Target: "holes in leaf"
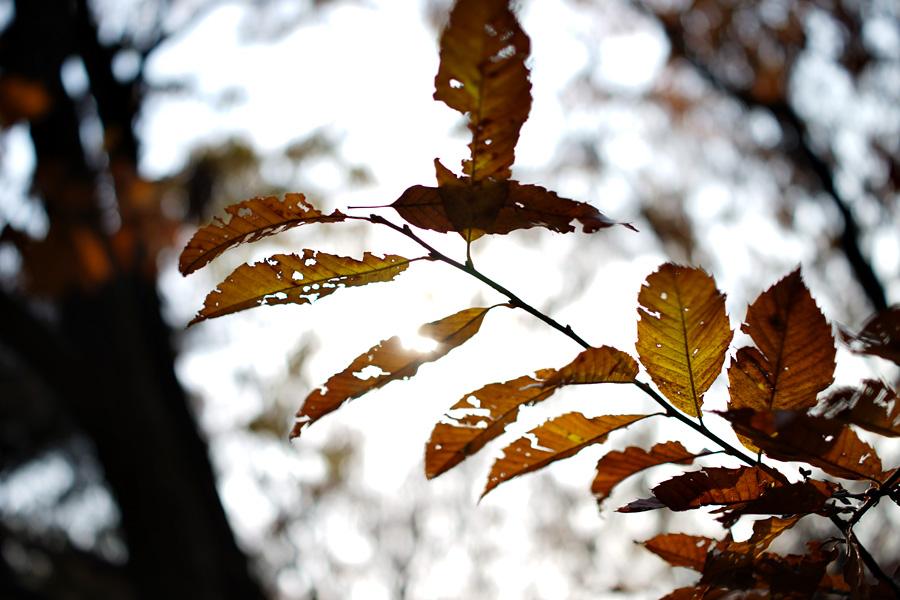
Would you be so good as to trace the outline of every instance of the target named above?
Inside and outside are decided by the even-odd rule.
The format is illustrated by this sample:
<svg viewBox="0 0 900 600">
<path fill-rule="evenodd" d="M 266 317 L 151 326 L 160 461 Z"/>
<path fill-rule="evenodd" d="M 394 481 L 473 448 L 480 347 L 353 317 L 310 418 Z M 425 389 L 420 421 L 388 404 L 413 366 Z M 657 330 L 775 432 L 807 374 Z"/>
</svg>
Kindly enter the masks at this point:
<svg viewBox="0 0 900 600">
<path fill-rule="evenodd" d="M 460 89 L 464 87 L 464 84 L 460 81 L 454 78 L 451 78 L 449 82 L 450 87 L 453 89 Z"/>
</svg>

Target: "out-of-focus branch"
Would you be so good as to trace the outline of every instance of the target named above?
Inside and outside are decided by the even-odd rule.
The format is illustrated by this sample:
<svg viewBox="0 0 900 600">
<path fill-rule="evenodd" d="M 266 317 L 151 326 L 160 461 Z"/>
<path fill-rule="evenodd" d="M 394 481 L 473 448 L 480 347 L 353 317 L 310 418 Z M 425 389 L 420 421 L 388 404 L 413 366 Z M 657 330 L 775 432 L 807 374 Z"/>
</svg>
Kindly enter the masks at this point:
<svg viewBox="0 0 900 600">
<path fill-rule="evenodd" d="M 840 237 L 840 248 L 851 267 L 855 277 L 875 310 L 879 311 L 888 307 L 883 284 L 875 273 L 869 260 L 863 253 L 860 246 L 860 228 L 849 206 L 836 187 L 833 169 L 814 149 L 809 138 L 806 124 L 786 99 L 767 101 L 756 97 L 748 90 L 732 84 L 718 75 L 699 57 L 689 47 L 680 28 L 661 18 L 641 0 L 635 0 L 635 6 L 643 12 L 657 19 L 669 39 L 672 53 L 689 62 L 701 77 L 717 90 L 739 101 L 747 108 L 757 108 L 769 111 L 777 120 L 785 136 L 795 144 L 795 148 L 787 148 L 787 155 L 797 168 L 814 176 L 841 216 L 843 228 Z"/>
</svg>

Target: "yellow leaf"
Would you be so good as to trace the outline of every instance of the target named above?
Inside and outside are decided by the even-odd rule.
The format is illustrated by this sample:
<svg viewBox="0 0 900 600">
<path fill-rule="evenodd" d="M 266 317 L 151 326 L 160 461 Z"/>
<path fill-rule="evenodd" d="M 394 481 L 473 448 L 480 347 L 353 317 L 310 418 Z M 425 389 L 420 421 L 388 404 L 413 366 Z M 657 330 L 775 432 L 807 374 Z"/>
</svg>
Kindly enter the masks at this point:
<svg viewBox="0 0 900 600">
<path fill-rule="evenodd" d="M 227 222 L 217 216 L 209 225 L 199 228 L 182 252 L 179 261 L 179 270 L 184 276 L 201 268 L 228 249 L 246 242 L 253 242 L 260 239 L 303 224 L 321 222 L 341 222 L 347 217 L 338 211 L 325 215 L 306 202 L 303 194 L 287 193 L 283 201 L 274 196 L 254 198 L 226 207 L 225 211 L 230 217 Z"/>
<path fill-rule="evenodd" d="M 543 369 L 531 376 L 524 376 L 502 383 L 492 383 L 466 395 L 452 406 L 442 422 L 437 423 L 426 445 L 425 464 L 426 477 L 432 478 L 442 474 L 482 448 L 487 443 L 502 434 L 506 426 L 517 418 L 520 407 L 537 403 L 551 396 L 561 385 L 603 383 L 628 383 L 637 375 L 637 364 L 630 356 L 612 347 L 604 346 L 599 348 L 590 348 L 582 352 L 569 364 L 559 370 Z"/>
<path fill-rule="evenodd" d="M 520 475 L 540 469 L 555 461 L 570 457 L 589 445 L 604 442 L 610 433 L 653 415 L 611 415 L 589 418 L 579 413 L 572 412 L 548 421 L 528 433 L 535 438 L 537 443 L 533 443 L 531 437 L 522 437 L 504 449 L 503 456 L 493 464 L 482 497 L 500 484 Z"/>
<path fill-rule="evenodd" d="M 395 255 L 387 255 L 382 258 L 367 252 L 360 260 L 305 249 L 302 256 L 294 255 L 275 255 L 259 263 L 241 265 L 234 271 L 207 296 L 203 308 L 189 324 L 262 305 L 301 304 L 309 303 L 331 294 L 339 288 L 361 286 L 371 283 L 391 281 L 415 260 L 431 260 L 426 257 L 410 259 Z"/>
<path fill-rule="evenodd" d="M 435 80 L 435 99 L 468 116 L 468 125 L 473 137 L 470 144 L 471 158 L 463 162 L 463 172 L 477 182 L 486 179 L 508 179 L 520 128 L 527 118 L 531 104 L 531 87 L 525 62 L 530 50 L 530 43 L 508 6 L 508 0 L 459 0 L 450 14 L 449 23 L 441 38 L 439 70 Z"/>
<path fill-rule="evenodd" d="M 425 352 L 404 348 L 399 337 L 395 336 L 381 342 L 356 358 L 347 368 L 329 378 L 325 384 L 308 395 L 296 416 L 297 420 L 290 434 L 291 438 L 298 437 L 309 425 L 346 402 L 397 379 L 407 379 L 413 376 L 422 364 L 437 360 L 464 343 L 478 332 L 485 316 L 492 307 L 484 308 L 479 307 L 463 310 L 440 320 L 423 325 L 418 333 L 439 343 L 435 349 Z M 370 377 L 363 375 L 369 369 L 379 372 Z"/>
<path fill-rule="evenodd" d="M 730 394 L 729 409 L 751 408 L 758 411 L 807 408 L 816 405 L 816 394 L 832 384 L 835 365 L 835 348 L 831 328 L 805 286 L 798 268 L 760 295 L 748 309 L 742 331 L 750 335 L 757 347 L 742 347 L 728 369 Z"/>
<path fill-rule="evenodd" d="M 666 263 L 648 277 L 639 294 L 639 312 L 637 351 L 651 378 L 666 398 L 682 411 L 692 416 L 699 416 L 704 395 L 720 372 L 726 352 L 733 335 L 725 310 L 725 296 L 716 289 L 714 280 L 702 270 Z"/>
</svg>

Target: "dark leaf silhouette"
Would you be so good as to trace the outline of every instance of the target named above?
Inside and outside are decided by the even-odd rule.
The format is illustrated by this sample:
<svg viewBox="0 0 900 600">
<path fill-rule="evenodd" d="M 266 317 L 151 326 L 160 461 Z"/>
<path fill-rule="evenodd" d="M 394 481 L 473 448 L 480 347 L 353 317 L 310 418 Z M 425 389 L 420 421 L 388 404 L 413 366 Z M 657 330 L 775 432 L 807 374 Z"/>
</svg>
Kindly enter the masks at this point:
<svg viewBox="0 0 900 600">
<path fill-rule="evenodd" d="M 900 437 L 900 399 L 895 391 L 882 382 L 875 380 L 865 380 L 860 388 L 841 388 L 829 394 L 816 409 L 817 413 L 828 418 L 855 425 L 875 433 L 889 437 Z"/>
<path fill-rule="evenodd" d="M 390 281 L 406 269 L 414 260 L 431 260 L 427 257 L 410 259 L 395 255 L 386 255 L 382 258 L 366 252 L 361 260 L 304 249 L 302 255 L 275 255 L 263 261 L 238 267 L 206 297 L 203 307 L 190 324 L 262 305 L 292 304 L 306 304 L 327 296 L 341 288 L 362 286 L 370 283 Z"/>
<path fill-rule="evenodd" d="M 863 354 L 867 354 L 881 357 L 900 365 L 900 305 L 894 305 L 871 317 L 866 323 L 858 334 L 854 335 L 845 331 L 840 332 L 843 341 L 849 344 L 852 351 Z"/>
<path fill-rule="evenodd" d="M 484 234 L 507 234 L 515 230 L 542 227 L 561 233 L 575 232 L 574 221 L 580 222 L 585 233 L 591 233 L 617 224 L 591 205 L 561 197 L 543 187 L 511 181 L 486 181 L 475 183 L 462 179 L 458 185 L 442 185 L 435 187 L 416 185 L 409 188 L 391 205 L 405 221 L 417 227 L 440 232 L 459 232 L 465 239 L 474 240 Z M 624 226 L 634 229 L 630 224 Z"/>
<path fill-rule="evenodd" d="M 614 487 L 629 477 L 641 471 L 662 464 L 686 464 L 698 457 L 707 455 L 711 452 L 705 450 L 697 453 L 689 452 L 678 442 L 671 441 L 657 444 L 648 450 L 638 447 L 630 447 L 622 451 L 612 451 L 602 457 L 597 464 L 596 475 L 591 486 L 591 490 L 599 504 L 610 495 Z"/>
<path fill-rule="evenodd" d="M 467 116 L 472 138 L 470 145 L 471 158 L 463 162 L 463 172 L 477 182 L 488 179 L 508 179 L 521 126 L 527 119 L 531 104 L 531 86 L 525 61 L 530 53 L 530 42 L 505 0 L 460 0 L 455 4 L 440 43 L 440 66 L 435 81 L 435 98 Z"/>
<path fill-rule="evenodd" d="M 610 433 L 653 415 L 612 415 L 590 418 L 578 413 L 568 413 L 549 421 L 530 431 L 529 435 L 537 439 L 535 443 L 528 437 L 522 437 L 504 449 L 502 457 L 495 461 L 491 469 L 482 497 L 500 484 L 520 475 L 540 469 L 555 461 L 570 457 L 589 445 L 605 442 Z"/>
<path fill-rule="evenodd" d="M 507 425 L 516 419 L 520 407 L 544 400 L 564 385 L 598 383 L 624 383 L 632 381 L 637 374 L 637 364 L 630 356 L 613 348 L 605 346 L 584 350 L 568 365 L 559 370 L 545 369 L 538 371 L 534 377 L 526 376 L 502 383 L 493 383 L 466 395 L 452 407 L 444 420 L 436 425 L 426 445 L 425 469 L 427 478 L 433 478 L 448 470 L 501 434 Z"/>
<path fill-rule="evenodd" d="M 463 344 L 478 332 L 485 316 L 492 307 L 466 309 L 437 321 L 423 325 L 419 330 L 419 334 L 437 341 L 439 345 L 433 350 L 425 352 L 404 348 L 399 337 L 395 336 L 381 342 L 356 358 L 346 369 L 334 375 L 321 387 L 309 394 L 296 415 L 297 421 L 291 432 L 291 438 L 299 436 L 305 428 L 326 414 L 338 408 L 342 404 L 397 379 L 407 379 L 415 375 L 421 365 L 439 359 L 455 348 Z M 376 371 L 371 377 L 365 372 L 369 369 Z"/>
<path fill-rule="evenodd" d="M 681 566 L 702 572 L 708 550 L 717 540 L 705 537 L 676 533 L 674 534 L 660 534 L 642 543 L 647 549 L 656 554 L 673 566 Z"/>
<path fill-rule="evenodd" d="M 759 296 L 749 308 L 742 330 L 751 336 L 757 347 L 741 347 L 728 369 L 731 408 L 751 408 L 755 410 L 798 409 L 814 406 L 816 402 L 816 394 L 830 385 L 833 379 L 835 351 L 831 329 L 803 282 L 798 268 Z"/>
<path fill-rule="evenodd" d="M 768 455 L 778 460 L 807 462 L 834 476 L 852 480 L 865 479 L 880 481 L 884 478 L 881 462 L 874 448 L 862 441 L 850 427 L 834 420 L 810 416 L 798 411 L 757 412 L 747 409 L 724 412 L 722 416 L 731 422 L 736 432 L 748 438 Z"/>
<path fill-rule="evenodd" d="M 282 200 L 274 196 L 253 198 L 224 208 L 229 217 L 227 221 L 217 217 L 208 225 L 197 230 L 182 252 L 179 261 L 179 269 L 182 274 L 187 275 L 204 266 L 228 249 L 243 243 L 253 242 L 291 228 L 310 223 L 330 223 L 342 221 L 347 217 L 337 210 L 326 216 L 308 203 L 302 194 L 288 192 Z"/>
<path fill-rule="evenodd" d="M 714 280 L 704 271 L 666 263 L 648 277 L 639 294 L 639 313 L 637 350 L 642 363 L 659 389 L 677 408 L 692 416 L 700 416 L 704 394 L 719 374 L 732 334 L 725 311 L 725 297 L 716 289 Z"/>
</svg>

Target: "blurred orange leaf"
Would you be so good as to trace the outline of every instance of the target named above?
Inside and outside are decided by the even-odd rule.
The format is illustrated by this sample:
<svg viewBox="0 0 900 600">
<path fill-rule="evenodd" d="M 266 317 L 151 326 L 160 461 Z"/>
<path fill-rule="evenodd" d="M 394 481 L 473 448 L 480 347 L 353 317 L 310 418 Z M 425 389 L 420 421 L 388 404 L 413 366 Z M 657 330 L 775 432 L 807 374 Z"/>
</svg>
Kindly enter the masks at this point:
<svg viewBox="0 0 900 600">
<path fill-rule="evenodd" d="M 204 306 L 190 324 L 262 305 L 292 304 L 306 304 L 331 294 L 340 288 L 362 286 L 370 283 L 390 281 L 406 269 L 414 260 L 431 260 L 426 257 L 410 259 L 395 255 L 386 255 L 382 258 L 366 252 L 360 260 L 304 249 L 302 255 L 275 255 L 263 261 L 238 267 L 205 298 Z"/>
<path fill-rule="evenodd" d="M 308 395 L 296 415 L 297 420 L 290 434 L 291 438 L 298 437 L 309 425 L 347 401 L 357 398 L 394 380 L 407 379 L 415 375 L 421 365 L 439 359 L 455 348 L 463 344 L 478 332 L 485 316 L 492 307 L 479 307 L 462 310 L 442 319 L 423 325 L 419 330 L 419 335 L 435 340 L 439 344 L 435 349 L 426 352 L 404 348 L 398 335 L 384 340 L 356 358 L 347 368 L 329 378 L 325 384 Z M 377 372 L 369 377 L 368 370 Z"/>
<path fill-rule="evenodd" d="M 857 353 L 879 356 L 900 365 L 900 305 L 894 305 L 874 315 L 868 320 L 859 333 L 855 335 L 846 331 L 841 331 L 841 336 L 844 342 L 850 345 L 851 350 Z"/>
<path fill-rule="evenodd" d="M 816 405 L 816 394 L 832 384 L 835 365 L 835 348 L 831 329 L 803 282 L 798 268 L 761 294 L 748 309 L 742 331 L 750 335 L 757 347 L 742 347 L 728 369 L 730 389 L 730 408 L 750 408 L 757 410 L 799 409 Z"/>
<path fill-rule="evenodd" d="M 179 259 L 179 270 L 185 276 L 203 267 L 225 251 L 240 244 L 252 242 L 307 223 L 339 222 L 347 218 L 341 212 L 335 211 L 329 215 L 325 215 L 310 205 L 302 194 L 288 192 L 282 200 L 274 196 L 253 198 L 226 207 L 225 211 L 231 217 L 226 221 L 216 216 L 210 224 L 197 230 L 183 251 Z"/>
<path fill-rule="evenodd" d="M 704 394 L 719 374 L 733 334 L 725 310 L 725 296 L 716 289 L 714 280 L 702 270 L 667 263 L 650 275 L 638 294 L 639 312 L 637 350 L 642 363 L 661 392 L 680 410 L 692 416 L 700 416 Z"/>
<path fill-rule="evenodd" d="M 584 350 L 568 365 L 559 370 L 545 369 L 538 371 L 534 377 L 526 376 L 502 383 L 492 383 L 466 395 L 451 407 L 443 422 L 437 423 L 426 445 L 425 464 L 426 477 L 432 478 L 442 474 L 482 448 L 487 443 L 502 434 L 506 426 L 517 418 L 520 407 L 537 403 L 548 398 L 562 385 L 597 383 L 623 383 L 632 381 L 637 374 L 637 364 L 630 356 L 614 348 L 605 346 Z"/>
<path fill-rule="evenodd" d="M 672 441 L 656 444 L 648 450 L 638 447 L 630 447 L 622 451 L 611 451 L 599 460 L 596 467 L 596 475 L 592 483 L 591 490 L 599 503 L 603 502 L 611 493 L 614 487 L 629 477 L 641 471 L 663 464 L 686 464 L 698 457 L 707 455 L 712 453 L 706 450 L 696 453 L 690 452 L 679 442 Z"/>
<path fill-rule="evenodd" d="M 900 437 L 900 398 L 895 391 L 881 381 L 873 380 L 865 380 L 860 388 L 843 387 L 830 393 L 816 410 L 823 416 L 861 427 L 869 431 L 888 437 Z"/>
<path fill-rule="evenodd" d="M 499 485 L 517 476 L 543 468 L 555 461 L 570 457 L 589 445 L 605 442 L 610 433 L 653 415 L 611 415 L 589 418 L 579 413 L 572 412 L 548 421 L 528 432 L 529 436 L 520 438 L 504 449 L 502 457 L 495 461 L 491 469 L 482 497 Z"/>
<path fill-rule="evenodd" d="M 45 86 L 39 81 L 30 79 L 14 73 L 7 73 L 0 76 L 0 121 L 5 127 L 21 120 L 33 120 L 45 114 L 51 107 L 52 99 Z"/>
<path fill-rule="evenodd" d="M 531 87 L 525 62 L 530 52 L 530 42 L 508 5 L 508 0 L 459 0 L 454 7 L 440 41 L 440 66 L 435 81 L 435 99 L 466 115 L 473 138 L 470 144 L 471 158 L 463 162 L 463 172 L 476 182 L 488 179 L 508 179 L 514 159 L 514 150 L 522 124 L 526 121 L 531 105 Z"/>
</svg>

